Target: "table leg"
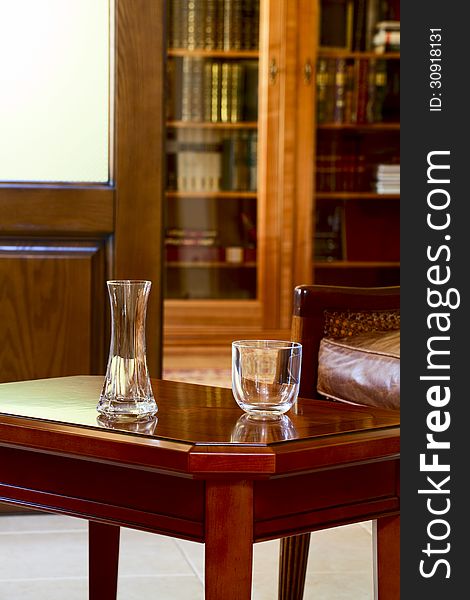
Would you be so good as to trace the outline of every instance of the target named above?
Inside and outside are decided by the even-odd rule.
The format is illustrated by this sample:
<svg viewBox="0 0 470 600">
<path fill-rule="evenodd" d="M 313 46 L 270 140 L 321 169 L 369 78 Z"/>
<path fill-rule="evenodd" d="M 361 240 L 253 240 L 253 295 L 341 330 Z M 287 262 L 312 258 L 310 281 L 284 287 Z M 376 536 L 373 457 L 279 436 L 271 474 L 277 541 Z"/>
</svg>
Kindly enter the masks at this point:
<svg viewBox="0 0 470 600">
<path fill-rule="evenodd" d="M 116 526 L 89 521 L 89 600 L 116 600 L 117 590 L 120 528 Z"/>
<path fill-rule="evenodd" d="M 205 545 L 205 600 L 249 600 L 251 596 L 253 541 L 253 489 L 252 482 L 244 481 L 225 482 L 221 481 L 206 481 Z"/>
<path fill-rule="evenodd" d="M 307 533 L 280 539 L 279 587 L 278 596 L 279 600 L 303 600 L 305 581 L 311 533 Z"/>
<path fill-rule="evenodd" d="M 373 522 L 374 564 L 374 596 L 375 600 L 398 600 L 400 597 L 400 516 L 396 515 L 389 517 L 382 517 Z"/>
</svg>

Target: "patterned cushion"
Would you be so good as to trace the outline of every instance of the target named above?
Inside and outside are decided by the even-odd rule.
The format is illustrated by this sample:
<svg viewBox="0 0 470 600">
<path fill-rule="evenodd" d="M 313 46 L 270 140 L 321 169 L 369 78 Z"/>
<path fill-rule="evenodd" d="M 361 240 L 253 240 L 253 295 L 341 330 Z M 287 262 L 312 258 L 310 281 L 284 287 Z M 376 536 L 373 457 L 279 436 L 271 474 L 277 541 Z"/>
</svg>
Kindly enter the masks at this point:
<svg viewBox="0 0 470 600">
<path fill-rule="evenodd" d="M 324 338 L 321 342 L 319 354 L 318 380 L 317 391 L 321 394 L 330 398 L 351 403 L 395 409 L 399 409 L 400 403 L 400 330 L 383 332 L 374 332 L 355 335 L 347 338 L 333 339 Z"/>
</svg>

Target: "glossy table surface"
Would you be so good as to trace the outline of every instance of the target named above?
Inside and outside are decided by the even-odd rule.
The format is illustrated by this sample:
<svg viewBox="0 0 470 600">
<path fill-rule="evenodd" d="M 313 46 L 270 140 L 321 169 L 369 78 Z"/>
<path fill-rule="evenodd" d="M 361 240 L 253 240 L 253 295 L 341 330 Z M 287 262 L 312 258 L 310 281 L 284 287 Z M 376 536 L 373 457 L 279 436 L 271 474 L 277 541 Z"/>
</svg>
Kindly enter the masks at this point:
<svg viewBox="0 0 470 600">
<path fill-rule="evenodd" d="M 103 378 L 95 376 L 74 376 L 61 378 L 9 383 L 0 385 L 0 414 L 95 429 L 102 432 L 108 431 L 123 432 L 140 438 L 203 445 L 264 446 L 292 441 L 299 441 L 341 434 L 378 431 L 398 427 L 399 416 L 398 412 L 300 398 L 290 411 L 278 419 L 252 419 L 237 406 L 230 389 L 169 381 L 151 380 L 159 410 L 155 418 L 147 422 L 121 423 L 104 421 L 96 410 Z"/>
<path fill-rule="evenodd" d="M 0 384 L 0 500 L 90 520 L 90 600 L 116 600 L 119 538 L 119 525 L 205 543 L 205 600 L 248 600 L 251 596 L 252 543 L 368 519 L 378 519 L 378 581 L 382 583 L 380 600 L 395 600 L 399 583 L 399 414 L 393 411 L 301 398 L 287 414 L 276 420 L 253 420 L 240 410 L 229 389 L 158 380 L 151 380 L 159 410 L 156 418 L 147 423 L 103 423 L 96 410 L 103 378 L 94 376 L 77 376 L 62 378 Z"/>
</svg>

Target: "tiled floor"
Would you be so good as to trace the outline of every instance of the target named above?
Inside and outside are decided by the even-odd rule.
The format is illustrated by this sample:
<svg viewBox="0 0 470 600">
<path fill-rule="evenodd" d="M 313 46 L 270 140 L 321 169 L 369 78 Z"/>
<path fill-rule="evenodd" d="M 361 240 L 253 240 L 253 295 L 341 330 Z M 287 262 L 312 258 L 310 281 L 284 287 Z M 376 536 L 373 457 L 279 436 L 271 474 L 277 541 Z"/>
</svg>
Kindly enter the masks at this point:
<svg viewBox="0 0 470 600">
<path fill-rule="evenodd" d="M 32 515 L 0 515 L 0 600 L 87 600 L 87 527 L 85 521 L 68 517 L 36 514 Z M 118 600 L 203 600 L 203 545 L 131 530 L 123 529 L 121 535 L 120 570 Z M 372 596 L 372 560 L 370 522 L 314 533 L 310 551 L 305 600 L 370 600 Z M 253 600 L 275 600 L 277 595 L 278 541 L 255 544 L 254 557 Z"/>
</svg>

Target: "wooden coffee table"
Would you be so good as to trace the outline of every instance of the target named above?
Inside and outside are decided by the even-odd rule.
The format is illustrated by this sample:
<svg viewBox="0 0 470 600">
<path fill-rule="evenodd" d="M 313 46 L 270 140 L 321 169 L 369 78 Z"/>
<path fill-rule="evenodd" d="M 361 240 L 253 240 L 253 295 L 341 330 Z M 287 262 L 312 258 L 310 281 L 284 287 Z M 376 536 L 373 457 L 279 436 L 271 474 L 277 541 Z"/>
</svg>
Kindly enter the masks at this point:
<svg viewBox="0 0 470 600">
<path fill-rule="evenodd" d="M 377 519 L 375 542 L 378 547 L 376 596 L 383 600 L 397 600 L 399 593 L 399 414 L 391 411 L 301 399 L 279 424 L 250 422 L 236 404 L 229 389 L 156 380 L 151 381 L 159 408 L 158 419 L 152 423 L 112 426 L 97 421 L 96 407 L 103 377 L 73 377 L 0 384 L 0 500 L 37 509 L 85 518 L 90 521 L 90 600 L 115 599 L 120 525 L 205 543 L 205 597 L 209 600 L 242 600 L 251 598 L 252 543 L 365 520 Z"/>
</svg>

